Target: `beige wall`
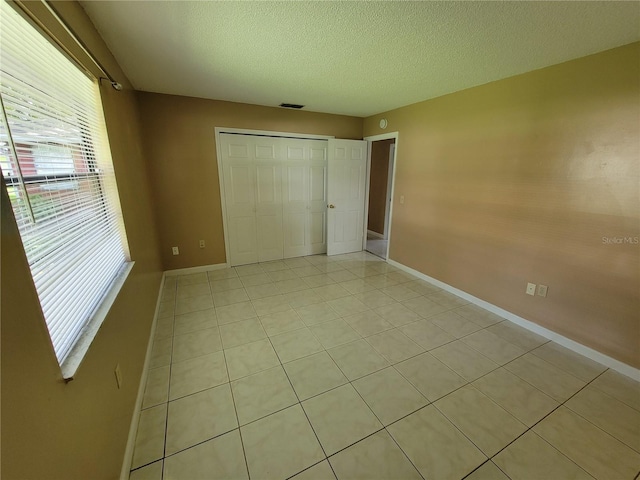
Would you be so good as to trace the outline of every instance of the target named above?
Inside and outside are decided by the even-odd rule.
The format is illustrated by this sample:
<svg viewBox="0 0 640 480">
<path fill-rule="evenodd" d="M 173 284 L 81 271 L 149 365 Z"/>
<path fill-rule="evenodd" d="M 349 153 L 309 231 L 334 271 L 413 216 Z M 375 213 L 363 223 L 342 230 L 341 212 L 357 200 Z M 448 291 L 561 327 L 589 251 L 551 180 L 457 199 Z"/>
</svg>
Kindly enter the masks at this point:
<svg viewBox="0 0 640 480">
<path fill-rule="evenodd" d="M 194 98 L 139 92 L 138 97 L 142 121 L 145 152 L 149 160 L 164 268 L 171 269 L 225 263 L 225 254 L 214 128 L 225 127 L 324 135 L 332 135 L 338 138 L 362 139 L 362 118 L 317 113 Z M 180 255 L 172 256 L 171 246 L 179 246 Z M 206 240 L 206 249 L 199 249 L 199 239 Z"/>
<path fill-rule="evenodd" d="M 73 381 L 64 384 L 48 335 L 4 185 L 2 189 L 1 272 L 2 291 L 1 370 L 2 407 L 1 422 L 1 477 L 7 479 L 111 479 L 119 476 L 137 393 L 161 276 L 160 258 L 145 162 L 140 149 L 139 126 L 134 93 L 128 89 L 118 92 L 105 85 L 101 91 L 131 255 L 136 264 L 97 335 Z M 129 85 L 78 3 L 55 4 L 61 13 L 119 81 Z M 114 374 L 115 364 L 120 364 L 124 381 L 122 389 L 117 389 Z M 48 18 L 38 2 L 29 5 L 43 21 Z"/>
<path fill-rule="evenodd" d="M 382 133 L 377 124 L 382 116 L 388 119 L 388 131 L 399 131 L 390 255 L 393 259 L 633 366 L 640 367 L 640 268 L 638 244 L 603 244 L 603 237 L 639 237 L 640 231 L 639 211 L 640 43 L 630 45 L 366 118 L 364 132 L 366 136 Z M 524 292 L 527 282 L 549 285 L 548 298 L 527 296 Z M 400 195 L 406 196 L 404 206 L 398 203 Z"/>
<path fill-rule="evenodd" d="M 388 185 L 388 173 L 390 146 L 395 143 L 395 139 L 390 139 L 372 142 L 371 151 L 370 184 L 368 210 L 368 222 L 367 226 L 368 230 L 378 233 L 382 235 L 384 231 L 386 204 Z"/>
</svg>

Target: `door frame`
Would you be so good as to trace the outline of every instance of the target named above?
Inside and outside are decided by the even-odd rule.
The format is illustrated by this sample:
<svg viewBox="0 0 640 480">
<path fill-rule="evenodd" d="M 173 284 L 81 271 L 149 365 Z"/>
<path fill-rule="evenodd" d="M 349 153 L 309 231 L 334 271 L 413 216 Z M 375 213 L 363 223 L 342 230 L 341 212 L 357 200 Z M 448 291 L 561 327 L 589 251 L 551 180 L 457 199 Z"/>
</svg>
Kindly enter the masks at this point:
<svg viewBox="0 0 640 480">
<path fill-rule="evenodd" d="M 390 147 L 388 167 L 387 189 L 385 199 L 385 216 L 383 236 L 388 242 L 389 228 L 390 223 L 389 219 L 389 215 L 391 204 L 392 198 L 392 186 L 393 174 L 395 167 L 395 142 Z"/>
<path fill-rule="evenodd" d="M 372 143 L 376 141 L 391 139 L 395 139 L 395 145 L 393 163 L 393 169 L 391 183 L 391 200 L 388 211 L 387 242 L 386 256 L 385 261 L 389 261 L 389 255 L 392 226 L 393 202 L 395 187 L 395 180 L 397 169 L 397 155 L 399 139 L 399 132 L 395 131 L 366 137 L 362 138 L 368 142 L 367 166 L 365 192 L 365 212 L 363 230 L 364 234 L 363 239 L 363 250 L 366 250 L 368 214 L 369 197 L 370 189 L 371 163 Z"/>
<path fill-rule="evenodd" d="M 228 230 L 227 221 L 227 212 L 225 196 L 224 178 L 222 165 L 219 136 L 224 133 L 259 136 L 282 137 L 301 139 L 326 140 L 335 138 L 335 136 L 293 133 L 295 132 L 284 132 L 224 127 L 214 127 L 214 135 L 216 150 L 216 159 L 219 184 L 219 189 L 222 214 L 223 233 L 225 248 L 225 266 L 230 267 Z"/>
</svg>

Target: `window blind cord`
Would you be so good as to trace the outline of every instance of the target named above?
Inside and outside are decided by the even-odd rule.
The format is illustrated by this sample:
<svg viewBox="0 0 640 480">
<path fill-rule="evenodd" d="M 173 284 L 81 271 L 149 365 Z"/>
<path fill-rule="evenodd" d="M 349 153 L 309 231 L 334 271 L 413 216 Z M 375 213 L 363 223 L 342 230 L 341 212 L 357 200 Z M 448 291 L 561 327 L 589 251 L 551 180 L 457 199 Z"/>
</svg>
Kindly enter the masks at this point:
<svg viewBox="0 0 640 480">
<path fill-rule="evenodd" d="M 23 192 L 27 192 L 22 173 L 22 171 L 18 157 L 17 151 L 15 146 L 4 105 L 2 93 L 0 93 L 0 108 L 2 115 L 2 121 L 7 132 L 8 142 L 11 149 L 14 160 L 15 161 L 17 177 Z M 29 214 L 31 221 L 35 224 L 36 222 L 30 198 L 28 194 L 24 194 L 24 199 L 27 205 Z"/>
</svg>

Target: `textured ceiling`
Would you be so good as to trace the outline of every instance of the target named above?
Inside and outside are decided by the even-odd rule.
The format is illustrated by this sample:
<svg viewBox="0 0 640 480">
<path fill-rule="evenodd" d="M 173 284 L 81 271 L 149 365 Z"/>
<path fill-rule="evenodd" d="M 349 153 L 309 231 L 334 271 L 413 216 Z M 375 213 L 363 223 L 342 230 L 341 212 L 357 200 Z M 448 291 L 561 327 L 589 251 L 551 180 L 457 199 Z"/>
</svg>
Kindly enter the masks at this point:
<svg viewBox="0 0 640 480">
<path fill-rule="evenodd" d="M 210 1 L 206 2 L 167 1 L 82 1 L 83 6 L 137 90 L 275 106 L 283 102 L 304 104 L 306 110 L 362 116 L 366 116 L 640 40 L 640 2 L 413 2 L 305 1 L 271 2 Z"/>
</svg>

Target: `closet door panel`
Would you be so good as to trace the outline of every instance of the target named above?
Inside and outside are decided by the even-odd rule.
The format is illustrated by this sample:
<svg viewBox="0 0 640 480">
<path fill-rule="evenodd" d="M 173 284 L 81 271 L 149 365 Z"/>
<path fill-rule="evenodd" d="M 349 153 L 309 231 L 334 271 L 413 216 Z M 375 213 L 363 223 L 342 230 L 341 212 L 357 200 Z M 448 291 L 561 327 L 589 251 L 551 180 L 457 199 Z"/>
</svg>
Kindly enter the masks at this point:
<svg viewBox="0 0 640 480">
<path fill-rule="evenodd" d="M 316 163 L 308 167 L 309 175 L 309 189 L 308 193 L 309 199 L 308 232 L 309 254 L 319 254 L 326 253 L 326 212 L 327 198 L 326 193 L 327 171 L 326 163 Z"/>
<path fill-rule="evenodd" d="M 229 256 L 234 265 L 240 265 L 258 262 L 257 237 L 257 229 L 255 211 L 254 166 L 246 160 L 227 161 L 223 166 L 225 181 L 225 197 L 228 223 L 227 221 L 230 249 Z"/>
<path fill-rule="evenodd" d="M 257 229 L 258 258 L 260 262 L 283 258 L 283 230 L 281 166 L 272 162 L 264 162 L 258 159 L 256 167 L 256 207 Z M 267 146 L 263 146 L 265 151 Z"/>
<path fill-rule="evenodd" d="M 307 206 L 308 174 L 306 165 L 302 162 L 298 164 L 287 163 L 284 168 L 283 191 L 283 207 L 285 220 L 284 225 L 284 257 L 289 258 L 308 254 L 307 243 Z M 292 149 L 288 146 L 289 155 Z"/>
<path fill-rule="evenodd" d="M 233 219 L 230 226 L 232 234 L 234 252 L 233 253 L 235 259 L 237 259 L 237 265 L 255 263 L 257 259 L 256 230 L 256 221 L 254 216 L 248 217 L 237 217 Z"/>
</svg>

